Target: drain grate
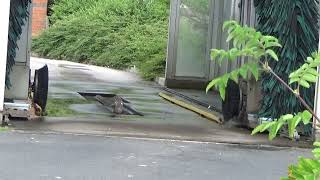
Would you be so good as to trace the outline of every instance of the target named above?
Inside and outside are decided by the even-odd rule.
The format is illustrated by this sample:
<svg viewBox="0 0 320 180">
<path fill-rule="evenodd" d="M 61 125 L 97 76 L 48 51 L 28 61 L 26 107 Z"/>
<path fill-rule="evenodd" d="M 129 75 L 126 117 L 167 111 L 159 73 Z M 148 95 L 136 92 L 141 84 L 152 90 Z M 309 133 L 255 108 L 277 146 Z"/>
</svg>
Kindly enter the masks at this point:
<svg viewBox="0 0 320 180">
<path fill-rule="evenodd" d="M 110 113 L 117 114 L 130 115 L 134 115 L 145 116 L 140 112 L 139 112 L 133 108 L 132 107 L 130 102 L 122 97 L 119 96 L 115 94 L 98 93 L 92 92 L 78 92 L 81 96 L 89 100 L 94 100 L 98 102 L 104 106 L 106 110 L 110 112 Z"/>
</svg>

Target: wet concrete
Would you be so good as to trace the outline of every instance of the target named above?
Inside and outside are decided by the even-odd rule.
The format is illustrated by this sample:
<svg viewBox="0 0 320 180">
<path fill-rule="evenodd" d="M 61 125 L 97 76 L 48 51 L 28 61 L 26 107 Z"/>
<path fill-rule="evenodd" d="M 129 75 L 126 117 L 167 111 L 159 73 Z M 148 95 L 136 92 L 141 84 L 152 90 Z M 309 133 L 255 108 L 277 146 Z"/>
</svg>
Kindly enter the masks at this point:
<svg viewBox="0 0 320 180">
<path fill-rule="evenodd" d="M 136 74 L 99 67 L 63 61 L 57 61 L 35 58 L 31 58 L 31 64 L 32 68 L 38 68 L 48 63 L 50 76 L 49 89 L 49 98 L 83 98 L 76 92 L 97 92 L 118 94 L 131 102 L 134 108 L 146 115 L 142 117 L 122 115 L 114 116 L 104 111 L 103 106 L 96 104 L 71 105 L 71 108 L 79 113 L 73 117 L 65 117 L 57 118 L 45 117 L 44 119 L 25 122 L 13 122 L 14 129 L 29 132 L 42 132 L 69 133 L 94 134 L 112 136 L 123 136 L 156 138 L 199 141 L 257 145 L 264 144 L 268 145 L 289 146 L 309 147 L 311 143 L 305 142 L 293 142 L 287 139 L 278 139 L 272 142 L 268 142 L 266 135 L 261 135 L 252 137 L 249 130 L 241 129 L 225 128 L 192 112 L 170 103 L 157 96 L 160 90 L 155 84 L 141 80 Z"/>
</svg>

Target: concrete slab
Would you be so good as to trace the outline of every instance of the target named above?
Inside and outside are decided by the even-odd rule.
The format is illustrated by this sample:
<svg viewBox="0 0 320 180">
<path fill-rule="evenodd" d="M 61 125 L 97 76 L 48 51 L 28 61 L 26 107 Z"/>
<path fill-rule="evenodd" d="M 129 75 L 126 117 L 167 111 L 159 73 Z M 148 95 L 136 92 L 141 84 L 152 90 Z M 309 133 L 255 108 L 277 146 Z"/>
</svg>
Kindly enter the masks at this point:
<svg viewBox="0 0 320 180">
<path fill-rule="evenodd" d="M 76 93 L 79 91 L 88 91 L 118 94 L 127 99 L 132 103 L 134 108 L 145 114 L 145 117 L 135 116 L 113 116 L 103 111 L 103 107 L 99 104 L 77 105 L 71 105 L 73 109 L 78 111 L 78 115 L 66 118 L 64 117 L 58 118 L 46 117 L 40 120 L 13 122 L 14 130 L 26 132 L 55 133 L 65 133 L 88 134 L 108 136 L 142 137 L 147 138 L 184 140 L 240 144 L 263 145 L 310 147 L 311 142 L 293 142 L 287 139 L 280 138 L 270 143 L 265 135 L 261 135 L 252 137 L 249 130 L 223 127 L 213 122 L 201 117 L 197 114 L 170 103 L 158 96 L 160 89 L 154 84 L 141 80 L 136 74 L 88 65 L 79 64 L 70 62 L 31 58 L 31 68 L 40 67 L 45 64 L 48 64 L 50 76 L 49 91 L 49 98 L 83 98 Z"/>
</svg>

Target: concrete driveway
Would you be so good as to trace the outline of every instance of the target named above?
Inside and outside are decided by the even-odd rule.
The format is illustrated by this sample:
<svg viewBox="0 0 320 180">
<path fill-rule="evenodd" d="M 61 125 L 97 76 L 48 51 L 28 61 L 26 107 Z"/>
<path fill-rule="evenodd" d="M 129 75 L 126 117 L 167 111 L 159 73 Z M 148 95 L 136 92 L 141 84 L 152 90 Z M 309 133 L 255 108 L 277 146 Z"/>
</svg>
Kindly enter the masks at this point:
<svg viewBox="0 0 320 180">
<path fill-rule="evenodd" d="M 31 65 L 32 69 L 40 68 L 45 64 L 48 64 L 50 76 L 49 91 L 49 98 L 58 98 L 62 99 L 71 98 L 83 98 L 76 92 L 91 92 L 114 93 L 120 95 L 128 100 L 132 103 L 133 107 L 142 112 L 146 116 L 118 116 L 114 117 L 104 109 L 105 108 L 97 103 L 79 104 L 70 105 L 72 109 L 79 113 L 71 117 L 46 117 L 41 120 L 13 122 L 15 131 L 38 132 L 70 133 L 77 134 L 88 134 L 110 136 L 137 137 L 165 139 L 186 140 L 208 142 L 216 142 L 240 144 L 269 145 L 310 147 L 310 143 L 306 142 L 293 142 L 287 139 L 278 139 L 272 142 L 268 142 L 266 135 L 260 135 L 254 137 L 250 136 L 250 131 L 245 129 L 225 128 L 194 113 L 170 103 L 157 96 L 160 91 L 157 85 L 151 82 L 146 82 L 142 80 L 135 74 L 106 68 L 80 64 L 71 62 L 51 60 L 36 58 L 31 58 Z"/>
</svg>

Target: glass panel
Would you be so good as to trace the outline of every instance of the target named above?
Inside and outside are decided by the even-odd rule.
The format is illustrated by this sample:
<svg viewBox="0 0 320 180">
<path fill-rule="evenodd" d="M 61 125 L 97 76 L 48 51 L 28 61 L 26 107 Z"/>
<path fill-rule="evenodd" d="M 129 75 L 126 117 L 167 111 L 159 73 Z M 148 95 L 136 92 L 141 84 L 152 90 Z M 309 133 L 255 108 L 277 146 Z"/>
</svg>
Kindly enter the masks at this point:
<svg viewBox="0 0 320 180">
<path fill-rule="evenodd" d="M 206 72 L 207 50 L 208 29 L 209 17 L 209 0 L 181 0 L 180 9 L 180 19 L 178 39 L 177 57 L 176 72 L 176 76 L 195 77 L 203 78 L 206 77 Z"/>
</svg>

